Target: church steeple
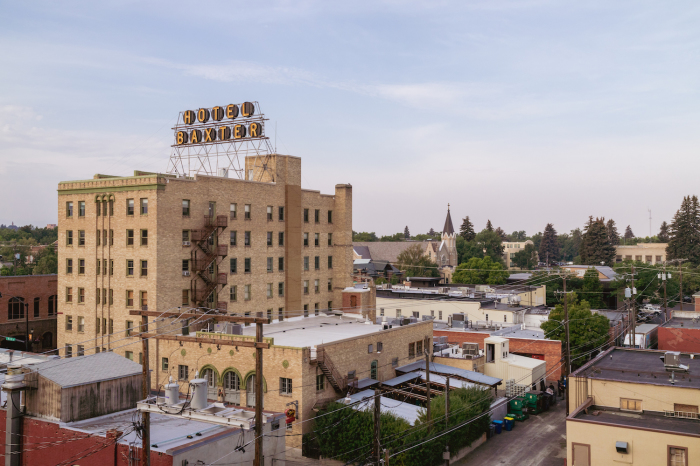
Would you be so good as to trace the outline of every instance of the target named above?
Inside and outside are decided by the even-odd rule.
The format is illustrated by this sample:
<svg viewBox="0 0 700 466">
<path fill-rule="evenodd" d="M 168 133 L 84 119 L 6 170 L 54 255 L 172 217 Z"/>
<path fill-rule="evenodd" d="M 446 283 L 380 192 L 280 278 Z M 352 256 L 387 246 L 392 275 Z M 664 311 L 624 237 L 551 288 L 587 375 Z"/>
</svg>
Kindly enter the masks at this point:
<svg viewBox="0 0 700 466">
<path fill-rule="evenodd" d="M 454 230 L 449 208 L 450 206 L 448 202 L 448 208 L 447 215 L 445 223 L 443 230 L 443 235 L 448 234 L 446 235 L 450 235 L 454 234 Z"/>
</svg>

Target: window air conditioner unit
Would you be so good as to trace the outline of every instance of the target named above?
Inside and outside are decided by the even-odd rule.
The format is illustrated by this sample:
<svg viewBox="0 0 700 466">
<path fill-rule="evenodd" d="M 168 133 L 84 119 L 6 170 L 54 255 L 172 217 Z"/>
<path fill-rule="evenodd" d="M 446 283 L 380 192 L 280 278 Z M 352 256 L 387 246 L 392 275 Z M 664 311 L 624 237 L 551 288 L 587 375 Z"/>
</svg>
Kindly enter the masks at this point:
<svg viewBox="0 0 700 466">
<path fill-rule="evenodd" d="M 183 276 L 188 277 L 190 276 L 190 272 L 188 271 L 183 271 L 182 274 Z"/>
<path fill-rule="evenodd" d="M 191 243 L 188 241 L 183 241 L 183 246 L 191 246 Z"/>
</svg>

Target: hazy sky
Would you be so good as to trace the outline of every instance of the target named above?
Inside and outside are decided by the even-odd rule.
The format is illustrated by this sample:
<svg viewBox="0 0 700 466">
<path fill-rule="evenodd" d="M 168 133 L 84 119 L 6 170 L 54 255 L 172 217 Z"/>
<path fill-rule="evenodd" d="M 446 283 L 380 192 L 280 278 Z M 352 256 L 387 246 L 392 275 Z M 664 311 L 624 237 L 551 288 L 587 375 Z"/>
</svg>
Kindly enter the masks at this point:
<svg viewBox="0 0 700 466">
<path fill-rule="evenodd" d="M 639 237 L 649 234 L 648 207 L 652 210 L 654 235 L 661 221 L 670 220 L 685 194 L 698 194 L 698 154 L 700 146 L 700 5 L 694 1 L 653 2 L 645 1 L 428 1 L 131 2 L 103 0 L 99 2 L 0 2 L 0 223 L 43 225 L 56 222 L 57 182 L 90 178 L 96 173 L 130 175 L 135 170 L 166 170 L 174 123 L 180 111 L 249 100 L 258 100 L 269 119 L 267 134 L 273 137 L 276 122 L 278 152 L 303 157 L 303 186 L 332 194 L 336 182 L 354 185 L 354 230 L 391 234 L 407 225 L 414 234 L 442 228 L 448 201 L 456 227 L 468 214 L 480 231 L 488 219 L 505 230 L 541 231 L 550 221 L 560 233 L 582 225 L 590 215 L 615 218 L 621 232 L 628 223 Z"/>
</svg>

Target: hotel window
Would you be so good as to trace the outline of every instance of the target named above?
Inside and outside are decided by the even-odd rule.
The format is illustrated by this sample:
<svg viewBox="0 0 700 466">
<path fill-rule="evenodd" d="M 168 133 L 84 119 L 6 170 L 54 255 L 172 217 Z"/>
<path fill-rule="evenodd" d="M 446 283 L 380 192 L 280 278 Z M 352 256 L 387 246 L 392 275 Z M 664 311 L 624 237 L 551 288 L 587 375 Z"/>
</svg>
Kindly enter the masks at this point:
<svg viewBox="0 0 700 466">
<path fill-rule="evenodd" d="M 141 246 L 147 246 L 148 244 L 148 231 L 147 229 L 142 229 L 141 231 L 141 236 L 140 234 L 141 243 L 140 241 Z"/>
<path fill-rule="evenodd" d="M 73 244 L 73 231 L 71 230 L 67 230 L 66 233 L 66 245 L 68 246 L 72 246 Z"/>
<path fill-rule="evenodd" d="M 398 318 L 402 317 L 402 313 L 401 309 L 396 309 L 396 317 Z"/>
<path fill-rule="evenodd" d="M 109 216 L 113 216 L 114 214 L 114 201 L 110 200 L 111 201 L 108 201 L 109 212 Z"/>
<path fill-rule="evenodd" d="M 182 216 L 187 217 L 191 216 L 190 215 L 190 200 L 183 199 L 182 202 Z"/>
<path fill-rule="evenodd" d="M 273 246 L 273 233 L 271 232 L 267 232 L 267 246 L 269 247 Z"/>
<path fill-rule="evenodd" d="M 332 301 L 328 301 L 328 306 L 327 308 L 328 310 L 332 310 L 333 309 L 333 305 Z"/>
<path fill-rule="evenodd" d="M 66 287 L 66 302 L 68 303 L 72 303 L 73 299 L 72 292 L 72 287 Z"/>
<path fill-rule="evenodd" d="M 183 289 L 182 292 L 182 300 L 181 304 L 185 306 L 189 305 L 189 290 L 187 289 Z"/>
<path fill-rule="evenodd" d="M 140 299 L 141 309 L 143 310 L 147 310 L 148 306 L 148 292 L 146 291 L 141 291 L 140 294 Z"/>
<path fill-rule="evenodd" d="M 504 317 L 504 322 L 507 322 L 507 315 L 502 316 Z"/>
<path fill-rule="evenodd" d="M 234 247 L 237 246 L 237 231 L 230 231 L 230 246 Z"/>
<path fill-rule="evenodd" d="M 65 324 L 65 330 L 68 331 L 72 331 L 73 325 L 72 316 L 68 315 L 66 315 Z"/>
<path fill-rule="evenodd" d="M 642 256 L 640 255 L 636 255 L 635 258 L 636 261 L 640 261 L 641 263 L 642 259 Z"/>
<path fill-rule="evenodd" d="M 328 291 L 332 291 L 332 280 L 330 277 L 327 282 L 327 285 Z"/>
<path fill-rule="evenodd" d="M 250 247 L 251 245 L 251 232 L 249 231 L 245 231 L 244 234 L 244 246 L 246 247 Z"/>
<path fill-rule="evenodd" d="M 278 260 L 278 271 L 284 271 L 284 257 L 279 257 Z"/>
<path fill-rule="evenodd" d="M 96 288 L 96 304 L 99 305 L 100 303 L 100 288 Z"/>
<path fill-rule="evenodd" d="M 314 315 L 317 316 L 319 315 L 319 303 L 315 303 L 314 306 Z"/>
<path fill-rule="evenodd" d="M 334 211 L 330 210 L 328 212 L 328 223 L 331 224 L 333 223 L 333 212 Z"/>
<path fill-rule="evenodd" d="M 267 219 L 268 221 L 272 221 L 273 219 L 273 207 L 271 206 L 267 206 Z"/>
<path fill-rule="evenodd" d="M 279 232 L 278 235 L 278 245 L 280 246 L 284 246 L 284 232 Z"/>
<path fill-rule="evenodd" d="M 78 246 L 85 246 L 85 231 L 83 230 L 79 230 L 78 233 Z"/>
<path fill-rule="evenodd" d="M 284 221 L 284 207 L 282 206 L 281 205 L 278 209 L 278 220 L 280 221 Z"/>
<path fill-rule="evenodd" d="M 373 352 L 373 344 L 369 344 L 368 347 L 368 354 L 374 353 Z"/>
<path fill-rule="evenodd" d="M 96 246 L 100 246 L 101 241 L 101 232 L 98 228 L 98 230 L 96 230 Z"/>
<path fill-rule="evenodd" d="M 78 216 L 81 217 L 85 217 L 86 208 L 85 203 L 85 201 L 79 201 L 78 204 Z"/>
<path fill-rule="evenodd" d="M 668 466 L 688 466 L 688 449 L 683 447 L 672 446 L 668 446 Z"/>
<path fill-rule="evenodd" d="M 73 270 L 73 260 L 71 259 L 66 259 L 66 274 L 72 274 Z"/>
<path fill-rule="evenodd" d="M 161 362 L 161 367 L 163 371 L 167 371 L 169 366 L 169 361 L 167 357 L 162 357 Z"/>
<path fill-rule="evenodd" d="M 126 214 L 128 216 L 133 216 L 134 214 L 134 199 L 127 199 L 126 202 L 127 211 Z"/>
<path fill-rule="evenodd" d="M 303 232 L 303 244 L 305 247 L 309 245 L 309 234 L 305 232 L 304 234 Z"/>
<path fill-rule="evenodd" d="M 328 246 L 332 246 L 333 245 L 332 234 L 333 233 L 328 233 Z"/>
<path fill-rule="evenodd" d="M 33 309 L 34 317 L 39 317 L 40 313 L 40 298 L 36 297 L 38 298 L 34 298 L 34 305 Z"/>
<path fill-rule="evenodd" d="M 245 258 L 244 261 L 244 273 L 251 273 L 251 258 Z"/>
<path fill-rule="evenodd" d="M 656 257 L 656 263 L 658 263 L 662 262 L 662 256 L 658 255 Z"/>
<path fill-rule="evenodd" d="M 246 220 L 250 220 L 251 218 L 251 205 L 249 204 L 245 204 L 244 207 L 244 217 Z"/>
<path fill-rule="evenodd" d="M 77 356 L 84 356 L 84 345 L 77 345 Z"/>
<path fill-rule="evenodd" d="M 303 259 L 303 269 L 304 271 L 308 271 L 309 269 L 309 257 L 307 256 L 306 255 Z"/>
<path fill-rule="evenodd" d="M 78 303 L 85 303 L 85 289 L 83 288 L 78 288 Z"/>
<path fill-rule="evenodd" d="M 433 317 L 435 317 L 435 312 L 436 311 L 432 310 L 430 312 L 431 317 L 435 318 Z"/>
<path fill-rule="evenodd" d="M 134 305 L 134 294 L 133 290 L 127 290 L 126 293 L 126 307 L 133 307 Z"/>
<path fill-rule="evenodd" d="M 125 326 L 125 333 L 127 337 L 128 337 L 132 336 L 133 326 L 133 321 L 126 321 Z"/>
<path fill-rule="evenodd" d="M 332 269 L 333 267 L 333 256 L 328 256 L 328 269 Z"/>
<path fill-rule="evenodd" d="M 320 210 L 318 209 L 316 209 L 314 215 L 315 223 L 320 223 Z"/>
<path fill-rule="evenodd" d="M 237 287 L 238 286 L 234 285 L 230 287 L 230 301 L 237 301 Z"/>
<path fill-rule="evenodd" d="M 55 315 L 57 311 L 57 295 L 50 295 L 48 301 L 48 315 L 51 316 Z"/>
<path fill-rule="evenodd" d="M 79 316 L 78 318 L 77 316 L 77 331 L 80 333 L 84 333 L 85 327 L 84 318 L 83 316 Z"/>
<path fill-rule="evenodd" d="M 319 279 L 315 279 L 314 282 L 314 289 L 315 293 L 319 293 L 320 291 L 319 283 Z"/>
<path fill-rule="evenodd" d="M 146 260 L 142 260 L 141 262 L 140 260 L 140 275 L 143 276 L 147 276 L 148 272 L 148 264 Z"/>
<path fill-rule="evenodd" d="M 419 311 L 413 311 L 412 314 L 414 318 L 419 318 L 420 316 L 420 315 Z"/>
<path fill-rule="evenodd" d="M 110 260 L 109 268 L 110 266 L 109 274 L 111 277 L 114 273 L 114 260 Z M 106 268 L 106 263 L 105 266 Z"/>
<path fill-rule="evenodd" d="M 237 258 L 231 258 L 230 261 L 230 273 L 232 274 L 236 274 L 237 272 Z"/>
<path fill-rule="evenodd" d="M 411 359 L 415 358 L 416 354 L 415 353 L 415 343 L 409 343 L 408 346 L 408 358 Z"/>
<path fill-rule="evenodd" d="M 279 308 L 278 309 L 278 319 L 281 323 L 284 319 L 284 309 L 285 308 L 281 307 Z"/>
<path fill-rule="evenodd" d="M 309 209 L 304 209 L 303 212 L 303 221 L 306 223 L 310 222 L 309 221 Z"/>
<path fill-rule="evenodd" d="M 386 315 L 384 313 L 384 308 L 380 308 L 380 316 L 384 317 L 382 316 Z"/>
<path fill-rule="evenodd" d="M 109 241 L 109 245 L 112 246 L 114 245 L 114 230 L 110 229 L 109 232 L 109 236 L 110 240 Z"/>
<path fill-rule="evenodd" d="M 132 260 L 127 260 L 126 263 L 127 264 L 126 271 L 126 275 L 129 276 L 133 276 L 134 274 L 134 261 Z"/>
<path fill-rule="evenodd" d="M 230 206 L 230 219 L 233 220 L 237 218 L 237 204 L 235 203 L 231 203 Z"/>
<path fill-rule="evenodd" d="M 148 213 L 148 199 L 146 198 L 141 198 L 140 201 L 140 214 L 143 215 L 147 215 Z"/>
<path fill-rule="evenodd" d="M 442 311 L 438 311 L 438 320 L 442 320 L 443 316 L 442 315 Z"/>
<path fill-rule="evenodd" d="M 187 259 L 183 259 L 182 262 L 182 271 L 185 272 L 189 272 L 189 262 L 191 262 Z"/>
<path fill-rule="evenodd" d="M 65 357 L 67 358 L 71 358 L 72 356 L 72 346 L 68 345 L 66 345 L 65 350 Z"/>
<path fill-rule="evenodd" d="M 129 246 L 133 246 L 134 244 L 134 230 L 132 229 L 127 229 L 126 232 L 126 245 Z"/>
<path fill-rule="evenodd" d="M 284 282 L 279 282 L 278 285 L 278 296 L 283 297 L 284 295 Z"/>
<path fill-rule="evenodd" d="M 130 360 L 133 361 L 133 351 L 125 351 L 125 358 Z"/>
<path fill-rule="evenodd" d="M 423 355 L 423 343 L 422 341 L 418 341 L 417 343 L 416 341 L 416 355 L 419 356 Z"/>
<path fill-rule="evenodd" d="M 309 282 L 310 281 L 307 280 L 303 281 L 303 293 L 306 295 L 310 294 L 309 293 Z"/>
<path fill-rule="evenodd" d="M 178 365 L 178 379 L 182 381 L 188 381 L 189 370 L 187 365 Z"/>
<path fill-rule="evenodd" d="M 98 318 L 96 318 L 96 333 L 99 334 L 100 332 L 100 326 L 101 320 L 98 316 Z M 99 348 L 98 347 L 96 352 L 99 352 Z"/>
<path fill-rule="evenodd" d="M 273 298 L 273 285 L 272 283 L 268 283 L 266 286 L 267 299 L 268 298 Z"/>
<path fill-rule="evenodd" d="M 267 272 L 269 273 L 273 272 L 273 259 L 272 257 L 268 257 L 267 260 Z"/>
<path fill-rule="evenodd" d="M 249 283 L 248 285 L 244 285 L 244 300 L 248 301 L 251 300 L 251 286 Z"/>
<path fill-rule="evenodd" d="M 319 233 L 315 233 L 314 236 L 314 243 L 315 247 L 318 247 L 320 244 L 320 235 Z"/>
<path fill-rule="evenodd" d="M 642 412 L 642 401 L 634 399 L 620 398 L 620 409 L 623 410 Z"/>
<path fill-rule="evenodd" d="M 316 390 L 319 391 L 323 391 L 324 389 L 324 374 L 317 374 L 316 377 Z"/>
<path fill-rule="evenodd" d="M 314 259 L 314 266 L 315 270 L 319 270 L 320 268 L 320 256 L 315 256 Z"/>
<path fill-rule="evenodd" d="M 84 275 L 85 273 L 85 259 L 78 259 L 78 272 L 80 275 Z"/>
<path fill-rule="evenodd" d="M 71 218 L 69 217 L 73 217 L 73 202 L 66 202 L 66 217 Z"/>
</svg>

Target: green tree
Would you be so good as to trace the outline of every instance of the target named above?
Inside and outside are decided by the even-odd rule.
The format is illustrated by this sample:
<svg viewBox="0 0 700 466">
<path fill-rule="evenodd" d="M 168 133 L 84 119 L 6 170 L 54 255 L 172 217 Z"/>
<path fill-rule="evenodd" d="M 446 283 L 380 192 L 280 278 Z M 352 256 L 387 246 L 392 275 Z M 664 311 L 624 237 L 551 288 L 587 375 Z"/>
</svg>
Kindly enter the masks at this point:
<svg viewBox="0 0 700 466">
<path fill-rule="evenodd" d="M 435 232 L 433 228 L 431 228 L 427 234 L 429 235 L 427 236 L 434 237 L 438 236 L 436 232 Z"/>
<path fill-rule="evenodd" d="M 628 286 L 636 288 L 637 292 L 635 299 L 639 306 L 646 300 L 653 304 L 663 304 L 663 282 L 659 279 L 658 274 L 662 273 L 664 268 L 661 264 L 649 264 L 639 261 L 626 261 L 616 264 L 615 270 L 618 275 L 611 284 L 611 288 L 617 292 L 619 303 L 624 299 L 624 289 Z M 678 303 L 680 290 L 678 267 L 667 267 L 666 272 L 672 276 L 666 280 L 666 291 L 668 307 L 673 307 Z M 683 289 L 687 292 L 692 292 L 700 287 L 697 275 L 687 272 L 694 271 L 689 264 L 684 263 Z M 634 267 L 634 281 L 632 284 L 629 280 L 632 276 L 632 267 Z"/>
<path fill-rule="evenodd" d="M 626 241 L 630 240 L 635 237 L 630 225 L 628 225 L 625 230 L 624 237 Z"/>
<path fill-rule="evenodd" d="M 353 242 L 374 242 L 379 241 L 379 238 L 377 237 L 375 232 L 357 232 L 353 231 Z"/>
<path fill-rule="evenodd" d="M 47 274 L 56 274 L 58 267 L 58 258 L 55 250 L 51 247 L 47 247 L 39 253 L 36 259 L 36 264 L 32 271 L 32 275 Z"/>
<path fill-rule="evenodd" d="M 559 259 L 559 243 L 557 237 L 557 233 L 552 224 L 548 223 L 545 228 L 543 236 L 539 248 L 539 254 L 540 260 L 545 261 L 549 264 Z"/>
<path fill-rule="evenodd" d="M 519 268 L 528 270 L 533 268 L 537 263 L 537 254 L 534 245 L 528 243 L 525 247 L 516 253 L 511 261 L 514 266 Z"/>
<path fill-rule="evenodd" d="M 512 242 L 521 242 L 526 241 L 527 237 L 526 232 L 523 230 L 519 231 L 514 231 L 509 235 L 508 240 Z"/>
<path fill-rule="evenodd" d="M 473 257 L 466 262 L 457 266 L 452 278 L 452 283 L 479 284 L 491 284 L 496 285 L 501 284 L 505 284 L 510 272 L 505 271 L 501 262 L 495 262 L 488 256 L 481 258 Z"/>
<path fill-rule="evenodd" d="M 477 250 L 481 251 L 481 254 L 475 254 L 471 257 L 484 257 L 484 249 L 486 250 L 485 255 L 490 257 L 495 262 L 502 262 L 503 260 L 504 248 L 501 237 L 497 233 L 486 229 L 477 234 L 473 242 Z"/>
<path fill-rule="evenodd" d="M 579 301 L 576 293 L 571 293 L 566 297 L 568 306 L 571 359 L 571 363 L 574 368 L 579 367 L 592 358 L 603 348 L 598 348 L 609 342 L 609 320 L 605 316 L 591 313 L 589 302 L 585 300 Z M 542 323 L 541 327 L 549 339 L 560 340 L 565 348 L 566 342 L 565 319 L 563 305 L 558 303 L 549 316 L 549 320 Z"/>
<path fill-rule="evenodd" d="M 668 242 L 670 238 L 669 233 L 669 227 L 666 221 L 663 221 L 660 227 L 660 230 L 657 236 L 659 242 L 663 243 L 667 243 Z"/>
<path fill-rule="evenodd" d="M 619 236 L 614 219 L 609 219 L 606 225 L 608 236 L 608 241 L 613 245 L 618 245 L 620 241 L 619 240 Z"/>
<path fill-rule="evenodd" d="M 470 220 L 469 216 L 465 216 L 460 227 L 460 231 L 459 236 L 461 236 L 466 242 L 473 241 L 476 235 L 472 222 Z"/>
<path fill-rule="evenodd" d="M 404 238 L 405 240 L 409 240 L 410 238 L 410 234 L 408 226 L 405 226 L 404 233 Z"/>
<path fill-rule="evenodd" d="M 606 308 L 603 298 L 603 288 L 599 278 L 598 271 L 594 268 L 589 268 L 584 274 L 582 290 L 581 291 L 582 296 L 587 300 L 591 307 L 591 308 L 598 309 Z"/>
<path fill-rule="evenodd" d="M 503 230 L 499 227 L 497 227 L 494 231 L 501 237 L 502 241 L 507 241 L 508 236 L 505 232 L 504 230 Z"/>
<path fill-rule="evenodd" d="M 490 220 L 490 218 L 487 222 L 485 229 L 489 231 L 493 231 L 494 229 Z"/>
<path fill-rule="evenodd" d="M 582 238 L 580 251 L 581 261 L 583 265 L 601 265 L 601 263 L 605 265 L 612 266 L 615 260 L 616 250 L 614 246 L 609 242 L 607 229 L 605 223 L 604 218 L 596 218 L 595 221 L 591 215 L 585 229 Z"/>
<path fill-rule="evenodd" d="M 440 275 L 437 269 L 437 264 L 431 261 L 428 256 L 424 255 L 424 250 L 422 244 L 416 243 L 408 247 L 397 256 L 397 261 L 394 265 L 402 271 L 404 271 L 406 277 L 416 276 L 425 277 L 439 277 Z"/>
<path fill-rule="evenodd" d="M 400 232 L 393 235 L 383 236 L 379 238 L 380 243 L 381 242 L 397 242 L 404 241 L 405 237 L 404 233 Z"/>
<path fill-rule="evenodd" d="M 676 213 L 670 226 L 670 231 L 668 245 L 666 249 L 668 259 L 688 259 L 693 265 L 698 266 L 700 263 L 700 208 L 698 204 L 698 196 L 685 196 L 680 208 Z"/>
<path fill-rule="evenodd" d="M 542 232 L 539 232 L 526 239 L 528 239 L 532 241 L 535 248 L 535 250 L 539 251 L 539 250 L 543 235 Z"/>
</svg>

